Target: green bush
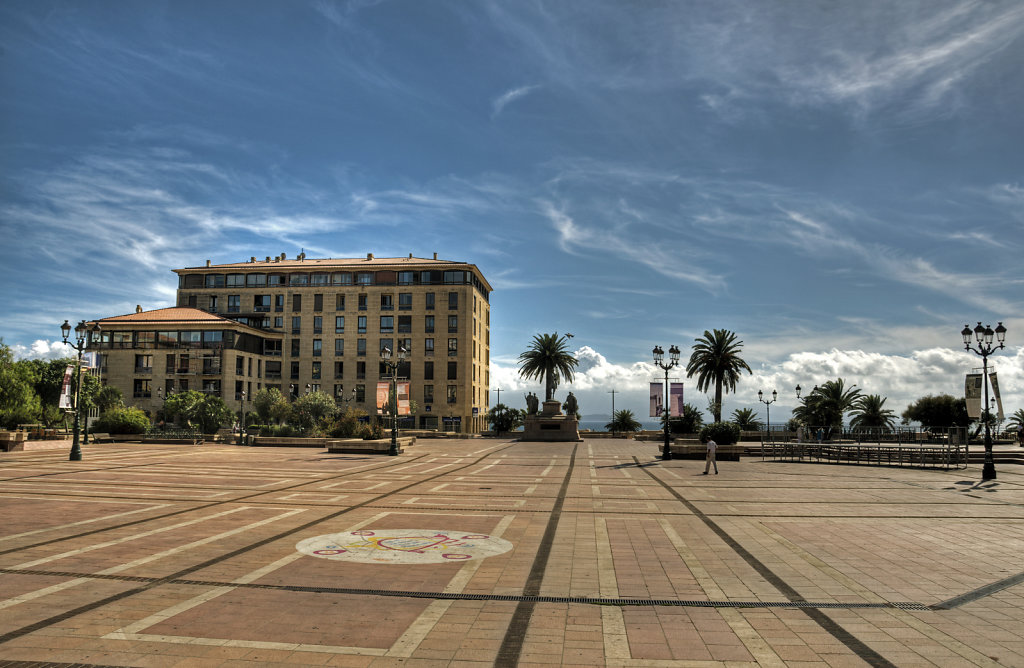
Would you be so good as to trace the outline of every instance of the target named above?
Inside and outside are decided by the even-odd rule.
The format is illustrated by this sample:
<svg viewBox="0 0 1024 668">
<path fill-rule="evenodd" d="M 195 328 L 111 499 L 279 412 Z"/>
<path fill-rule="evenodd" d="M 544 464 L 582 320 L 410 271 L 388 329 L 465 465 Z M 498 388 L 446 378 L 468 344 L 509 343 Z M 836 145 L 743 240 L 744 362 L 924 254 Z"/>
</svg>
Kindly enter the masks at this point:
<svg viewBox="0 0 1024 668">
<path fill-rule="evenodd" d="M 331 424 L 327 431 L 331 437 L 338 438 L 353 438 L 362 436 L 362 426 L 359 421 L 359 417 L 367 415 L 366 411 L 348 406 L 343 413 Z"/>
<path fill-rule="evenodd" d="M 150 421 L 142 410 L 130 407 L 116 407 L 109 410 L 94 421 L 90 431 L 113 434 L 145 434 L 150 426 Z"/>
<path fill-rule="evenodd" d="M 384 438 L 384 430 L 379 422 L 376 422 L 372 425 L 363 425 L 361 430 L 360 435 L 364 440 L 374 440 Z"/>
<path fill-rule="evenodd" d="M 715 441 L 718 445 L 731 445 L 737 443 L 740 437 L 740 428 L 737 424 L 730 422 L 716 422 L 703 427 L 699 433 L 699 438 L 702 443 L 706 441 L 709 437 Z"/>
<path fill-rule="evenodd" d="M 286 424 L 280 425 L 266 425 L 261 428 L 259 434 L 260 436 L 279 437 L 293 437 L 301 435 L 296 429 L 290 425 Z"/>
</svg>

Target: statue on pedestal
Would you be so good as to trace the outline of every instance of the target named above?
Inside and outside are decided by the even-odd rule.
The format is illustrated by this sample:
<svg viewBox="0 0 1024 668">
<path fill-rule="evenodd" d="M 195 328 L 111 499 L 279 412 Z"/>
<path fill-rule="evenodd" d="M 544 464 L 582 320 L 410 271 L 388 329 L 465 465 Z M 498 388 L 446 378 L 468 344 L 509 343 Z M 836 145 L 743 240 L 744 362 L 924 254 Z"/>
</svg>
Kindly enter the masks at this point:
<svg viewBox="0 0 1024 668">
<path fill-rule="evenodd" d="M 528 415 L 536 415 L 538 411 L 539 401 L 536 395 L 531 392 L 525 397 L 527 406 L 527 411 Z"/>
<path fill-rule="evenodd" d="M 578 410 L 578 403 L 573 393 L 569 392 L 566 400 L 562 407 L 568 416 L 575 417 Z"/>
</svg>

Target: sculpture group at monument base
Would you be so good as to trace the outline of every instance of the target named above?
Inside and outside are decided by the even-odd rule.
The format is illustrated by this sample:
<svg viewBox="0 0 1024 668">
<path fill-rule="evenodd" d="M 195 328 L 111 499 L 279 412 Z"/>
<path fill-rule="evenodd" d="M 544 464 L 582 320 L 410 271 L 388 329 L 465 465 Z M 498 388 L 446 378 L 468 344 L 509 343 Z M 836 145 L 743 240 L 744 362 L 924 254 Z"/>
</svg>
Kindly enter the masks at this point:
<svg viewBox="0 0 1024 668">
<path fill-rule="evenodd" d="M 579 437 L 578 423 L 575 414 L 569 415 L 561 414 L 561 402 L 554 400 L 543 402 L 543 407 L 540 413 L 530 414 L 525 417 L 523 433 L 519 440 L 524 441 L 569 442 L 579 442 L 583 440 Z"/>
</svg>

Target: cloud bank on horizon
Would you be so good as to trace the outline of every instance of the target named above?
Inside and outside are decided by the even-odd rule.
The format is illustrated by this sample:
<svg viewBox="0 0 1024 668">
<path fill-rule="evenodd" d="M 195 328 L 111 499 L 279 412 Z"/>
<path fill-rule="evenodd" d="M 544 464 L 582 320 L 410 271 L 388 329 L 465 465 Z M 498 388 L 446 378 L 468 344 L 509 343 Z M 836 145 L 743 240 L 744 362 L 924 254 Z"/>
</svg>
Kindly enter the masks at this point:
<svg viewBox="0 0 1024 668">
<path fill-rule="evenodd" d="M 1024 71 L 1024 6 L 966 0 L 848 3 L 831 6 L 723 1 L 657 6 L 602 2 L 548 4 L 500 1 L 442 6 L 388 1 L 246 2 L 248 20 L 238 24 L 239 3 L 150 7 L 15 0 L 0 7 L 2 56 L 0 226 L 7 243 L 0 306 L 7 315 L 0 335 L 20 356 L 59 357 L 62 346 L 53 342 L 59 322 L 169 305 L 175 290 L 173 268 L 305 249 L 310 256 L 438 255 L 476 263 L 492 282 L 492 385 L 524 390 L 512 363 L 536 331 L 576 331 L 585 368 L 574 387 L 585 409 L 607 403 L 610 388 L 638 393 L 629 408 L 643 409 L 646 382 L 658 378 L 647 359 L 654 344 L 687 346 L 707 328 L 736 330 L 755 375 L 743 377 L 735 401 L 756 408 L 755 391 L 806 385 L 840 375 L 898 408 L 926 393 L 961 393 L 963 375 L 981 362 L 960 347 L 963 323 L 1004 321 L 1009 349 L 994 356 L 1008 410 L 1024 407 L 1024 279 L 1019 269 L 1024 243 Z"/>
</svg>

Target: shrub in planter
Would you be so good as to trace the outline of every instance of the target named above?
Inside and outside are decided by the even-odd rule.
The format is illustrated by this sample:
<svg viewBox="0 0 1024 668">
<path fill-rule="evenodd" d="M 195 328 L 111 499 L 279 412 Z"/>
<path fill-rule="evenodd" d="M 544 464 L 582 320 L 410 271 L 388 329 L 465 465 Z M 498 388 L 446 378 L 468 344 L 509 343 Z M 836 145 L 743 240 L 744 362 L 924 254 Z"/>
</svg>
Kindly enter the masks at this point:
<svg viewBox="0 0 1024 668">
<path fill-rule="evenodd" d="M 150 426 L 150 421 L 142 410 L 130 407 L 116 407 L 107 411 L 96 420 L 91 427 L 91 431 L 103 433 L 118 434 L 145 434 Z"/>
<path fill-rule="evenodd" d="M 731 445 L 737 443 L 740 437 L 740 428 L 737 424 L 730 422 L 716 422 L 703 427 L 699 433 L 699 438 L 702 443 L 706 441 L 709 437 L 715 441 L 718 445 Z"/>
</svg>

